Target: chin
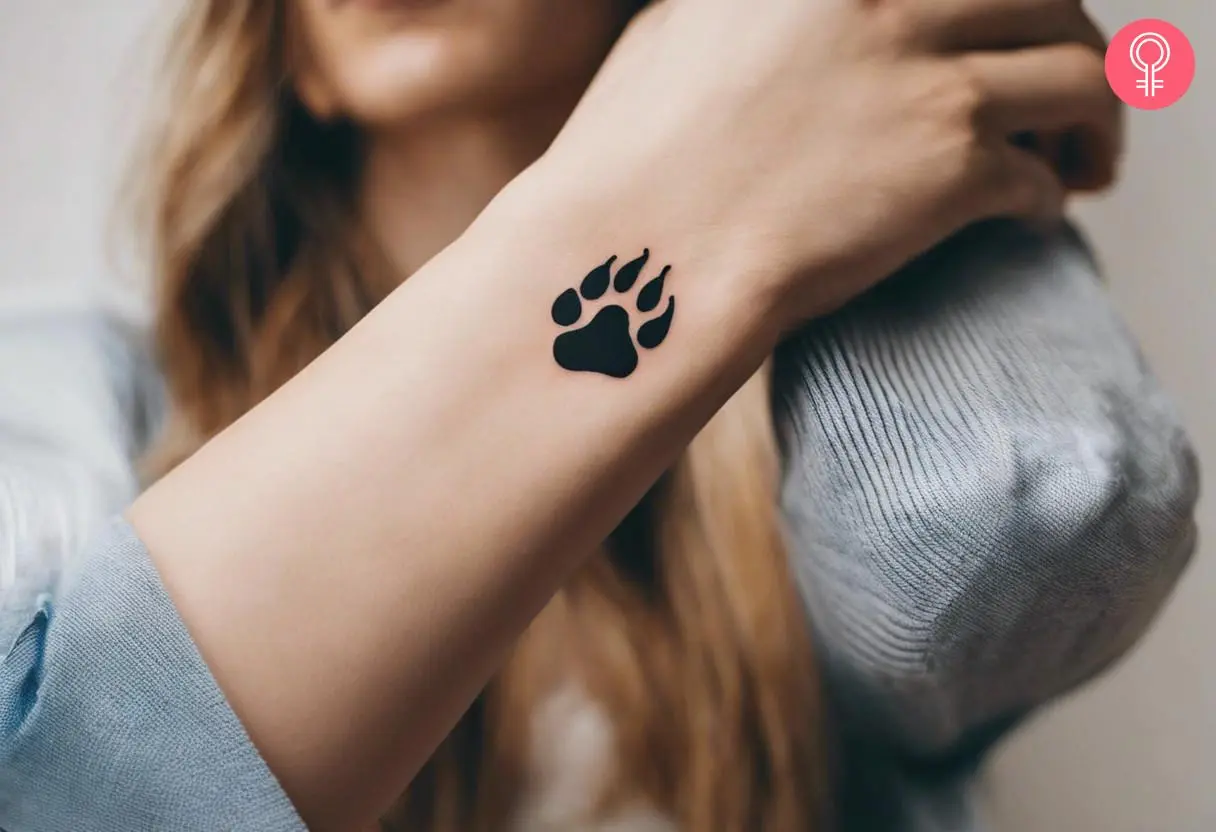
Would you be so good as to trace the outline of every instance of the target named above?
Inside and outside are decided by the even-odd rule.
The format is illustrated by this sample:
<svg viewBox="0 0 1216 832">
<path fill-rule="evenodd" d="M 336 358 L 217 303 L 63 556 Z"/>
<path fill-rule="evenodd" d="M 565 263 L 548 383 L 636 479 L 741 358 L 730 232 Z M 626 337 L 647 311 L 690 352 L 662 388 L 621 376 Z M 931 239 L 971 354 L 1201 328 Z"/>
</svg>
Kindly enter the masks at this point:
<svg viewBox="0 0 1216 832">
<path fill-rule="evenodd" d="M 347 68 L 337 81 L 345 114 L 355 122 L 373 128 L 379 126 L 396 126 L 439 112 L 462 108 L 483 97 L 485 90 L 493 86 L 500 69 L 492 57 L 455 37 L 432 35 L 425 39 L 411 35 L 409 44 L 386 44 Z M 504 67 L 501 74 L 510 74 L 510 67 Z"/>
<path fill-rule="evenodd" d="M 396 126 L 435 114 L 488 108 L 501 112 L 506 108 L 536 104 L 541 96 L 556 96 L 566 100 L 585 89 L 612 44 L 619 21 L 590 19 L 584 14 L 555 13 L 542 22 L 530 19 L 532 15 L 511 14 L 506 10 L 480 10 L 459 14 L 436 2 L 434 15 L 419 15 L 419 20 L 382 27 L 329 45 L 336 48 L 326 58 L 328 82 L 337 94 L 342 112 L 357 123 L 370 127 Z"/>
</svg>

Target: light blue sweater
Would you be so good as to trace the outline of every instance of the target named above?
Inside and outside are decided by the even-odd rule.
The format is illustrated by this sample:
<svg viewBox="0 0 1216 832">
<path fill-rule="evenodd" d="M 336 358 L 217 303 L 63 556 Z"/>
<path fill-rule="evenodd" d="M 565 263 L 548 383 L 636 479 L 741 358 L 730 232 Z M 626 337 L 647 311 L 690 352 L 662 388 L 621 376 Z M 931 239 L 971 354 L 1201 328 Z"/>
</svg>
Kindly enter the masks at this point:
<svg viewBox="0 0 1216 832">
<path fill-rule="evenodd" d="M 1036 706 L 1094 676 L 1131 647 L 1160 608 L 1194 549 L 1197 469 L 1178 419 L 1110 305 L 1082 243 L 1070 233 L 1049 241 L 997 224 L 965 235 L 843 313 L 807 329 L 778 356 L 778 416 L 786 449 L 784 503 L 794 563 L 810 612 L 832 701 L 838 742 L 840 826 L 858 832 L 972 832 L 983 828 L 967 789 L 975 765 L 994 739 Z M 232 713 L 181 623 L 140 541 L 115 515 L 136 492 L 131 462 L 159 410 L 158 382 L 137 332 L 98 310 L 26 310 L 0 314 L 0 652 L 0 693 L 0 828 L 12 832 L 168 832 L 302 829 L 302 824 Z"/>
</svg>

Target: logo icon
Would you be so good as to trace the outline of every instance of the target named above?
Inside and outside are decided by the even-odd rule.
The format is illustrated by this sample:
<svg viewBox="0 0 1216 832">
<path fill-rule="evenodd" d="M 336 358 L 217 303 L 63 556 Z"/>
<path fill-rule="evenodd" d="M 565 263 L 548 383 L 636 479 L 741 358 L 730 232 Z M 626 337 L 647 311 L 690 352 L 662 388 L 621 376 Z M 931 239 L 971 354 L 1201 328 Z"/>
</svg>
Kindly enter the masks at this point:
<svg viewBox="0 0 1216 832">
<path fill-rule="evenodd" d="M 1112 39 L 1106 54 L 1106 74 L 1112 89 L 1121 100 L 1132 107 L 1145 110 L 1163 109 L 1179 101 L 1189 88 L 1195 73 L 1195 58 L 1193 49 L 1187 37 L 1176 27 L 1162 20 L 1149 18 L 1135 21 L 1119 30 Z"/>
<path fill-rule="evenodd" d="M 1157 74 L 1168 65 L 1170 58 L 1170 48 L 1167 40 L 1155 32 L 1146 32 L 1137 36 L 1132 42 L 1130 49 L 1130 56 L 1133 66 L 1144 73 L 1144 79 L 1137 81 L 1137 87 L 1148 97 L 1155 97 L 1157 91 L 1164 87 L 1164 82 Z M 1142 52 L 1147 44 L 1156 48 L 1156 54 L 1151 63 L 1143 57 Z"/>
</svg>

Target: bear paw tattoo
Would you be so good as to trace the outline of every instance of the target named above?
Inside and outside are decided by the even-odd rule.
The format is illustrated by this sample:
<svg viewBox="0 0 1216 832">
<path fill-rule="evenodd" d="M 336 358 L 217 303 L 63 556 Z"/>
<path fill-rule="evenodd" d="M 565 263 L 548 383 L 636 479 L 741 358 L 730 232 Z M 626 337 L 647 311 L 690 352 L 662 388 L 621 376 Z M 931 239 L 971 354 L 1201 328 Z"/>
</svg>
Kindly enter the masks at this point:
<svg viewBox="0 0 1216 832">
<path fill-rule="evenodd" d="M 558 365 L 569 371 L 597 373 L 615 378 L 626 378 L 634 372 L 639 362 L 638 348 L 653 350 L 665 342 L 675 313 L 675 297 L 668 295 L 665 310 L 660 314 L 643 321 L 634 330 L 633 319 L 624 298 L 634 287 L 649 261 L 650 251 L 646 248 L 641 256 L 623 265 L 613 274 L 613 267 L 617 259 L 615 255 L 586 275 L 578 289 L 567 289 L 554 301 L 551 319 L 566 330 L 556 337 L 552 351 Z M 632 306 L 644 316 L 658 308 L 664 297 L 664 282 L 671 269 L 670 264 L 636 293 Z M 605 301 L 610 291 L 613 302 L 601 305 L 589 322 L 576 329 L 572 329 L 584 316 L 586 304 Z"/>
</svg>

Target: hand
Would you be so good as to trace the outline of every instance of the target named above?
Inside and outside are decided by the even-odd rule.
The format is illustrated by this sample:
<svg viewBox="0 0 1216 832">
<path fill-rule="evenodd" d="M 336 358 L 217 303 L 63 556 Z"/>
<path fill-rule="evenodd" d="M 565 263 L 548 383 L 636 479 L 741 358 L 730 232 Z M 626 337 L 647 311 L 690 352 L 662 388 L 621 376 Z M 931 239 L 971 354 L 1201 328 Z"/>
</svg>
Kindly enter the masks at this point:
<svg viewBox="0 0 1216 832">
<path fill-rule="evenodd" d="M 1018 137 L 1019 143 L 1048 162 L 1067 190 L 1074 193 L 1092 193 L 1104 190 L 1114 185 L 1124 147 L 1124 114 L 1126 108 L 1118 105 L 1114 117 L 1096 129 L 1091 125 L 1082 124 L 1071 130 L 1026 134 Z M 1058 33 L 1061 43 L 1073 39 L 1091 46 L 1096 50 L 1104 54 L 1108 46 L 1108 39 L 1095 22 L 1082 12 L 1065 30 Z"/>
<path fill-rule="evenodd" d="M 1069 130 L 1104 137 L 1118 134 L 1118 105 L 1105 80 L 1102 56 L 1078 0 L 678 0 L 667 0 L 643 13 L 624 37 L 540 166 L 587 192 L 610 193 L 616 205 L 629 205 L 629 221 L 661 240 L 683 240 L 663 257 L 693 267 L 704 257 L 733 265 L 727 272 L 789 327 L 829 311 L 962 227 L 994 216 L 1053 217 L 1061 211 L 1065 188 L 1047 161 L 1011 141 L 1015 135 Z"/>
</svg>

